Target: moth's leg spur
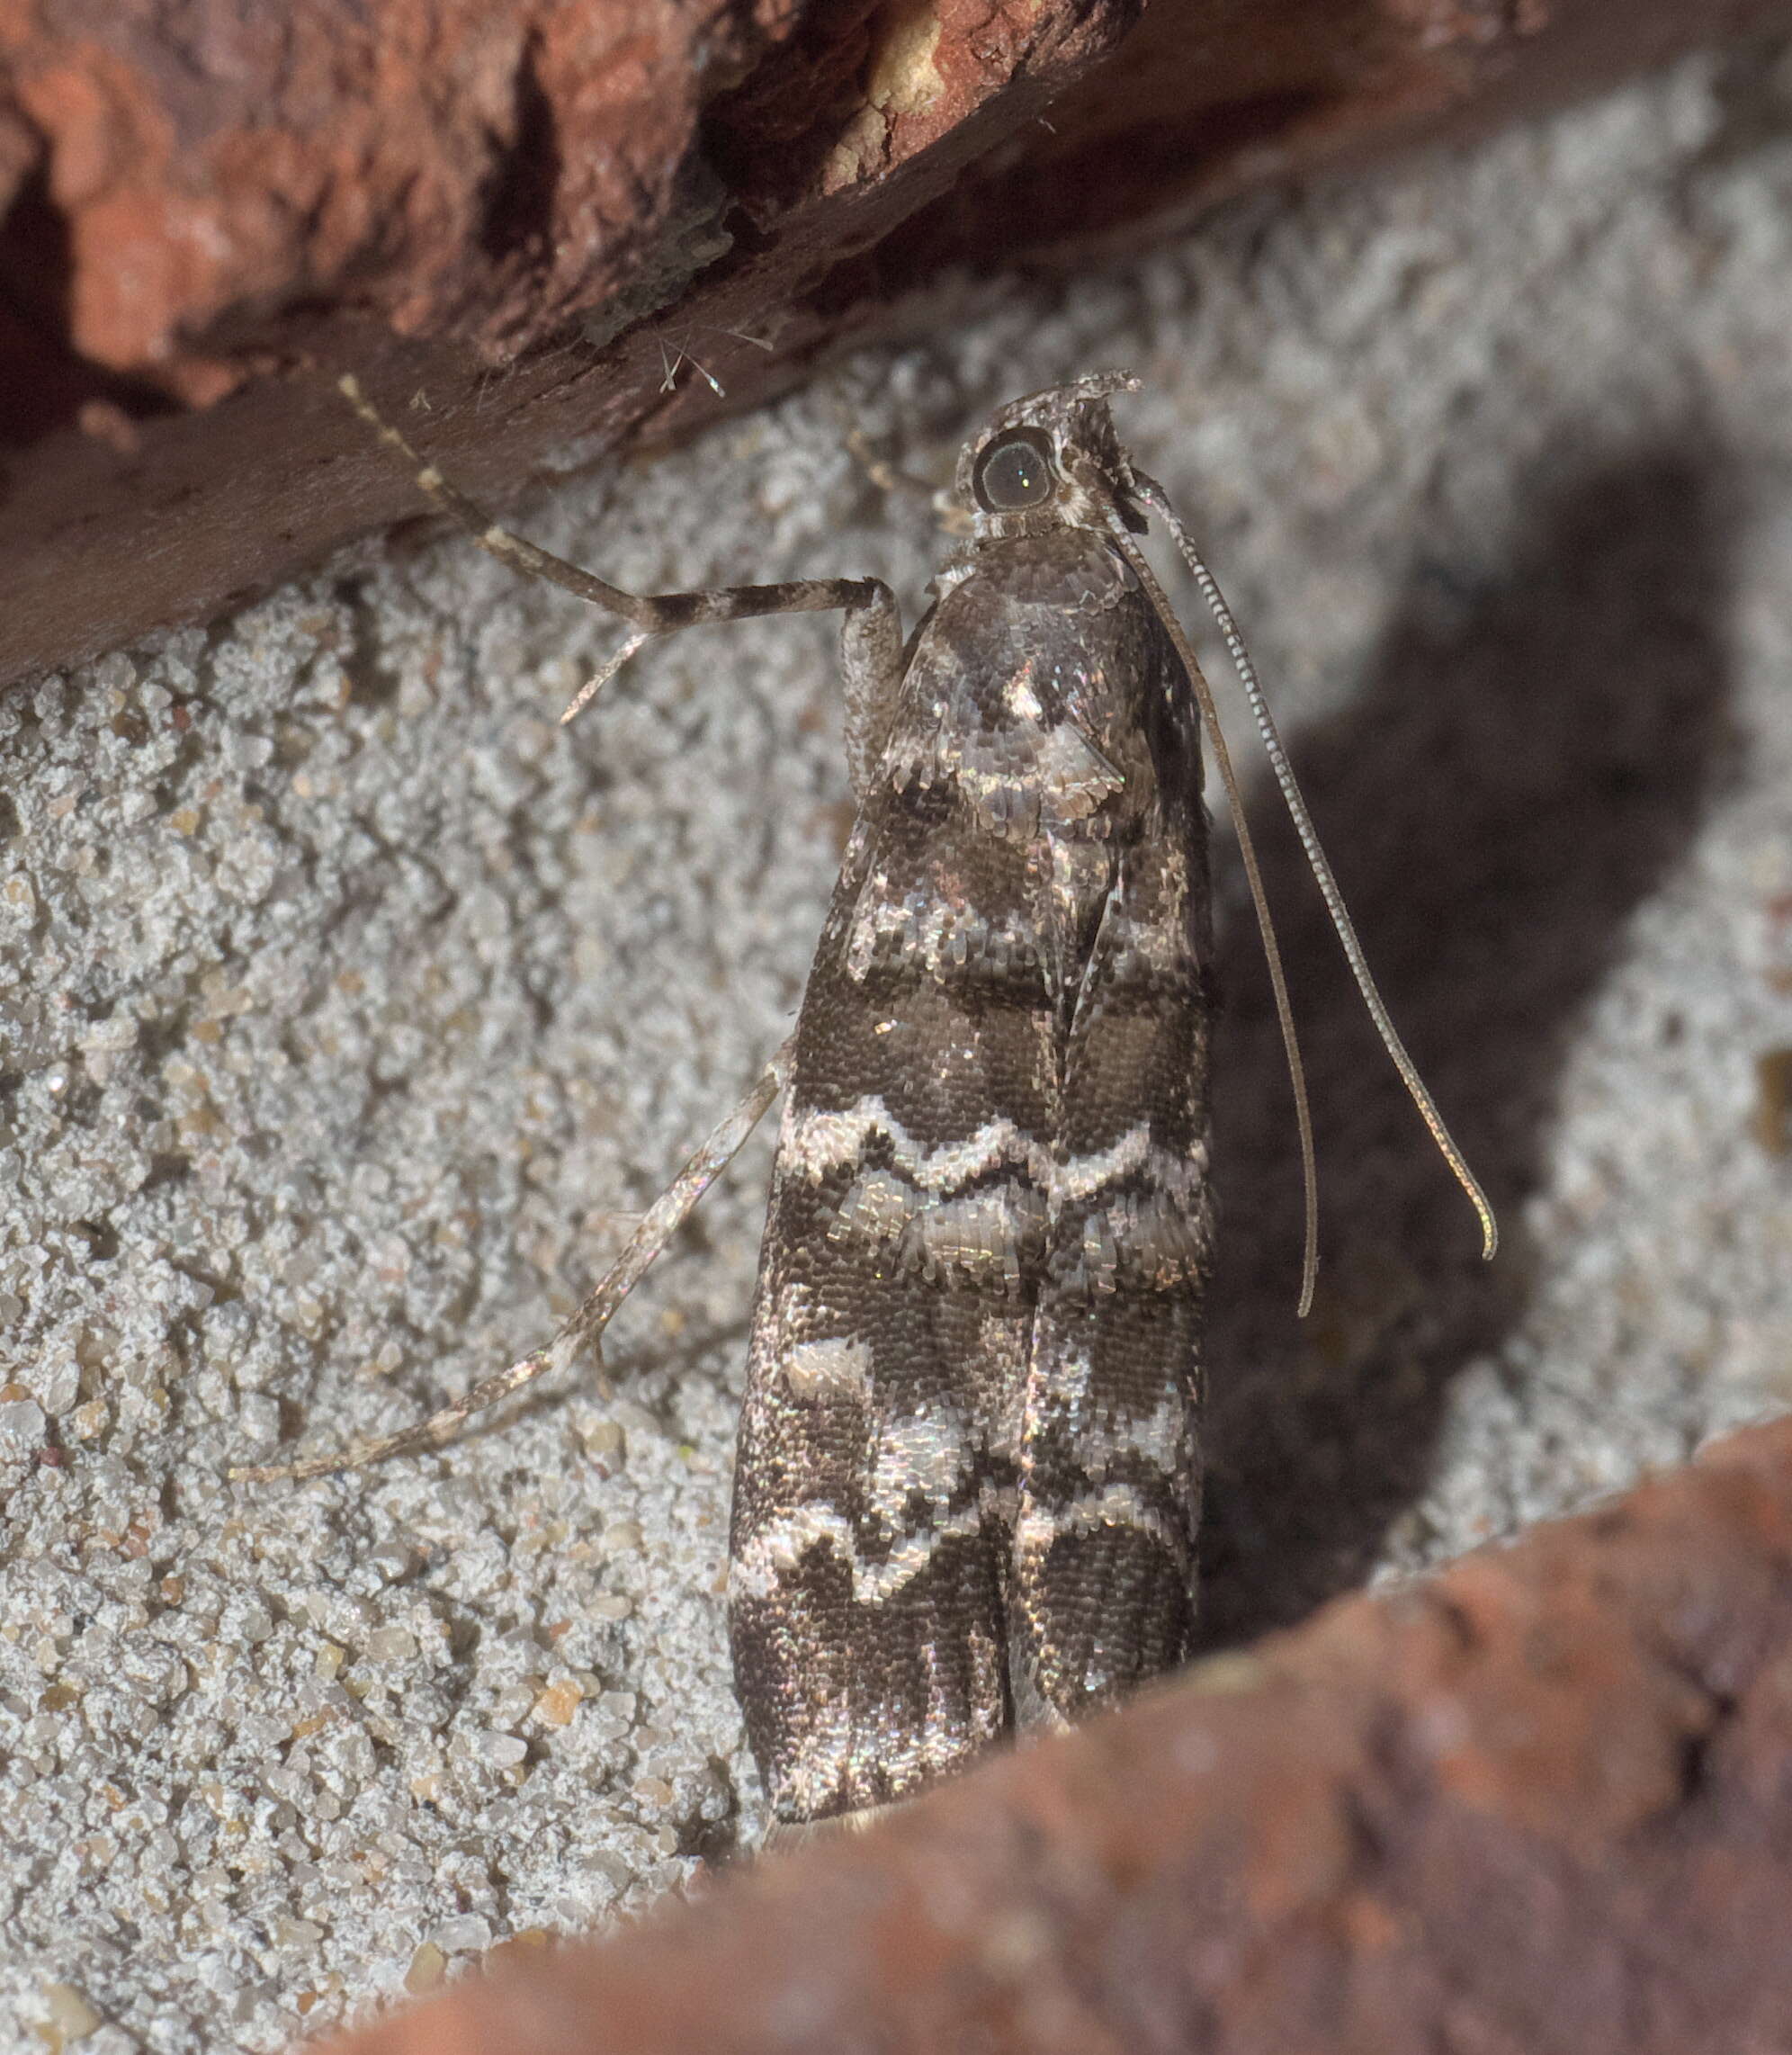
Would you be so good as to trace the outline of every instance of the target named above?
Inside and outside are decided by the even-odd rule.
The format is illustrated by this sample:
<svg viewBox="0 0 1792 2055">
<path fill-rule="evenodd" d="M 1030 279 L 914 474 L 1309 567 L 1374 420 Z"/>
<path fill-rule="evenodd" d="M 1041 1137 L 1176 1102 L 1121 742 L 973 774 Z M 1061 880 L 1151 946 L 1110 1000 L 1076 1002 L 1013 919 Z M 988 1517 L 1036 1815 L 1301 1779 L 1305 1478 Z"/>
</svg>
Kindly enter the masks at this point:
<svg viewBox="0 0 1792 2055">
<path fill-rule="evenodd" d="M 716 1127 L 641 1220 L 628 1244 L 602 1280 L 549 1343 L 476 1385 L 461 1398 L 419 1422 L 384 1437 L 356 1442 L 331 1454 L 284 1463 L 232 1467 L 228 1474 L 233 1481 L 255 1482 L 309 1478 L 364 1467 L 393 1456 L 447 1446 L 472 1417 L 543 1376 L 571 1365 L 582 1348 L 597 1337 L 785 1087 L 794 1042 L 787 1040 L 737 1108 Z"/>
<path fill-rule="evenodd" d="M 900 616 L 891 590 L 878 579 L 804 579 L 650 596 L 634 595 L 506 530 L 455 486 L 377 411 L 351 374 L 339 381 L 339 388 L 357 414 L 413 468 L 417 488 L 489 554 L 524 575 L 549 582 L 628 622 L 635 632 L 575 697 L 560 718 L 569 721 L 648 640 L 698 625 L 786 614 L 844 610 L 849 621 L 856 613 L 887 618 L 894 643 L 900 651 Z"/>
</svg>

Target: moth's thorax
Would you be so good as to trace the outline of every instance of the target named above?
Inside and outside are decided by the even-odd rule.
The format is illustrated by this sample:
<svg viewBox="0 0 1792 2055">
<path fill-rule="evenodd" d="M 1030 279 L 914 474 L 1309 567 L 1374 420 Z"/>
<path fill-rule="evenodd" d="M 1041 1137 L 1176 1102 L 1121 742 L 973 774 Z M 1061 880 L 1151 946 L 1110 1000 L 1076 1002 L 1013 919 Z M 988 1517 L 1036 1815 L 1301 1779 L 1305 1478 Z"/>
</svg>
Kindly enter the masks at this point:
<svg viewBox="0 0 1792 2055">
<path fill-rule="evenodd" d="M 931 588 L 937 598 L 969 583 L 1007 595 L 1017 602 L 1089 611 L 1107 592 L 1135 589 L 1136 582 L 1102 528 L 1053 519 L 1025 534 L 980 534 L 954 552 L 936 574 Z"/>
<path fill-rule="evenodd" d="M 936 582 L 936 604 L 920 630 L 885 750 L 883 778 L 900 794 L 952 794 L 997 835 L 1051 833 L 1103 839 L 1140 825 L 1164 782 L 1199 776 L 1187 759 L 1186 679 L 1153 611 L 1129 568 L 1104 535 L 1061 525 L 1041 534 L 976 543 L 954 558 Z"/>
</svg>

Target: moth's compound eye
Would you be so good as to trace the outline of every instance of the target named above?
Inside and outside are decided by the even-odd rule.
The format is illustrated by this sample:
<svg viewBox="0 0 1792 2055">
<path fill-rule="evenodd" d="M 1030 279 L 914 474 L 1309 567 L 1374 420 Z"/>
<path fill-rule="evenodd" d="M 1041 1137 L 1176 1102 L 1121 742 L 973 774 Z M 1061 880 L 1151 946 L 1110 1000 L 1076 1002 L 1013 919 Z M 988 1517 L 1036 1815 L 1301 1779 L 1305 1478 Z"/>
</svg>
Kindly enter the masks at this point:
<svg viewBox="0 0 1792 2055">
<path fill-rule="evenodd" d="M 1000 514 L 1020 512 L 1041 507 L 1051 499 L 1058 485 L 1048 437 L 1040 431 L 1024 428 L 1013 431 L 990 444 L 977 459 L 972 483 L 979 504 L 985 511 Z"/>
</svg>

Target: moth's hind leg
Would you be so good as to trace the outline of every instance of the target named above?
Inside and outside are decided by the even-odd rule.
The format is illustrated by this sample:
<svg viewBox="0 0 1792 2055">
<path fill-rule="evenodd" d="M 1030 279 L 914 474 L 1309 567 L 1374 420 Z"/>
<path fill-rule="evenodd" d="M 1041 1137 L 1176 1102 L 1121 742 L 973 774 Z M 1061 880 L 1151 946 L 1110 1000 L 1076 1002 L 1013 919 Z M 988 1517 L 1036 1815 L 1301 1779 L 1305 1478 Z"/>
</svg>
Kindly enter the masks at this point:
<svg viewBox="0 0 1792 2055">
<path fill-rule="evenodd" d="M 233 1481 L 259 1482 L 314 1477 L 362 1467 L 397 1455 L 448 1446 L 471 1418 L 543 1376 L 568 1367 L 601 1333 L 707 1190 L 745 1142 L 786 1082 L 793 1042 L 787 1041 L 736 1108 L 720 1124 L 641 1218 L 631 1240 L 610 1270 L 551 1342 L 476 1385 L 464 1396 L 415 1424 L 387 1436 L 354 1443 L 329 1454 L 282 1463 L 233 1467 L 228 1474 Z"/>
</svg>

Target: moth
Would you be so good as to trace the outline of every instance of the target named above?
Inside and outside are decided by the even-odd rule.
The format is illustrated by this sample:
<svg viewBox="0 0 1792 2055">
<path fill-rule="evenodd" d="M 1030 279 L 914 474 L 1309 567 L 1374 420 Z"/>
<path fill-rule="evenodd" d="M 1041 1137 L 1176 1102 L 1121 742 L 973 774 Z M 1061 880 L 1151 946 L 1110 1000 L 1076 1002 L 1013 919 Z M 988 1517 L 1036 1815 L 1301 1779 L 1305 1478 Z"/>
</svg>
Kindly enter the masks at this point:
<svg viewBox="0 0 1792 2055">
<path fill-rule="evenodd" d="M 575 1356 L 608 1318 L 779 1091 L 785 1095 L 754 1313 L 730 1535 L 729 1627 L 739 1694 L 776 1836 L 869 1817 L 950 1774 L 1009 1733 L 1064 1726 L 1181 1660 L 1193 1631 L 1201 1476 L 1202 1324 L 1214 1239 L 1207 1076 L 1214 1000 L 1202 727 L 1232 802 L 1287 1046 L 1306 1173 L 1305 1308 L 1316 1264 L 1310 1129 L 1284 978 L 1232 772 L 1202 669 L 1136 539 L 1160 516 L 1214 612 L 1353 970 L 1402 1075 L 1495 1247 L 1493 1216 L 1404 1053 L 1372 981 L 1229 611 L 1163 493 L 1120 446 L 1108 401 L 1137 381 L 1107 372 L 1013 401 L 963 450 L 954 491 L 968 537 L 936 574 L 929 610 L 905 642 L 894 596 L 878 580 L 829 579 L 638 598 L 491 524 L 344 381 L 351 403 L 417 470 L 417 484 L 495 555 L 623 616 L 632 631 L 564 716 L 569 719 L 648 640 L 701 622 L 840 608 L 847 761 L 856 815 L 793 1036 L 647 1216 L 609 1276 L 555 1339 L 415 1429 L 329 1457 L 232 1473 L 302 1477 L 448 1441 L 471 1413 Z"/>
</svg>

